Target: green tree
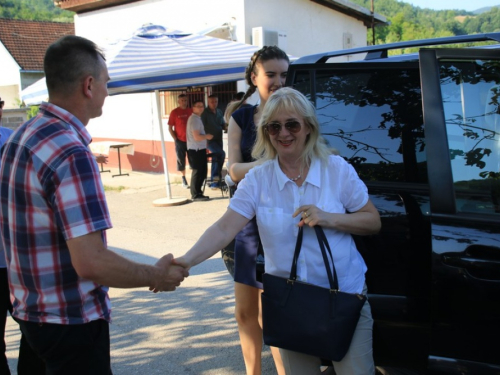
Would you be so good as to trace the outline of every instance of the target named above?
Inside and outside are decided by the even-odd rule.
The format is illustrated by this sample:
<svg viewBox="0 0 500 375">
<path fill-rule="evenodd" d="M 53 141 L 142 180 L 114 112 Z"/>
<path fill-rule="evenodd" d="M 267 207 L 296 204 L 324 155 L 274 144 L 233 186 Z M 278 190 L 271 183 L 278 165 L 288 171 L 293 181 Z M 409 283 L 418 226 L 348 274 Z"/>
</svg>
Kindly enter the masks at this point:
<svg viewBox="0 0 500 375">
<path fill-rule="evenodd" d="M 500 30 L 500 8 L 496 7 L 479 14 L 458 9 L 437 11 L 425 8 L 415 7 L 410 4 L 395 0 L 373 0 L 375 12 L 384 16 L 389 20 L 389 25 L 385 26 L 377 26 L 375 32 L 377 44 L 416 39 L 430 38 L 477 33 L 496 32 Z M 371 9 L 372 0 L 350 0 L 353 2 L 368 9 Z M 368 29 L 368 40 L 372 40 L 372 31 Z M 459 16 L 466 16 L 465 21 L 461 22 Z"/>
<path fill-rule="evenodd" d="M 500 8 L 496 7 L 489 11 L 481 14 L 475 17 L 468 17 L 464 22 L 464 28 L 467 33 L 479 33 L 496 32 L 500 31 Z"/>
<path fill-rule="evenodd" d="M 73 22 L 73 18 L 74 12 L 63 10 L 55 6 L 53 0 L 0 0 L 0 17 L 4 18 L 25 20 L 44 21 L 67 22 Z"/>
</svg>

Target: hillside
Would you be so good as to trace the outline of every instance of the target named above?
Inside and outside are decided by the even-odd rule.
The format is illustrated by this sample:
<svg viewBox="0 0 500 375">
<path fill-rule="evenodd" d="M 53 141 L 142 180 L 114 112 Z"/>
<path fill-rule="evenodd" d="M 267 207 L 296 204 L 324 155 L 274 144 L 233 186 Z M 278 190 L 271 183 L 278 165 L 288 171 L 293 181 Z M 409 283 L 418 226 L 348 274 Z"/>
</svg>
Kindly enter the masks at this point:
<svg viewBox="0 0 500 375">
<path fill-rule="evenodd" d="M 476 10 L 471 13 L 473 13 L 477 15 L 487 12 L 496 7 L 500 8 L 500 4 L 499 4 L 495 6 L 481 8 Z"/>
<path fill-rule="evenodd" d="M 410 4 L 401 2 L 396 0 L 375 0 L 375 12 L 388 18 L 390 25 L 376 28 L 376 44 L 418 39 L 489 32 L 500 31 L 500 7 L 491 7 L 479 9 L 473 12 L 468 12 L 464 10 L 447 10 L 437 11 L 425 8 L 415 7 Z M 349 0 L 366 8 L 371 9 L 371 0 Z M 369 30 L 369 36 L 368 40 L 372 39 L 371 34 L 371 30 Z"/>
</svg>

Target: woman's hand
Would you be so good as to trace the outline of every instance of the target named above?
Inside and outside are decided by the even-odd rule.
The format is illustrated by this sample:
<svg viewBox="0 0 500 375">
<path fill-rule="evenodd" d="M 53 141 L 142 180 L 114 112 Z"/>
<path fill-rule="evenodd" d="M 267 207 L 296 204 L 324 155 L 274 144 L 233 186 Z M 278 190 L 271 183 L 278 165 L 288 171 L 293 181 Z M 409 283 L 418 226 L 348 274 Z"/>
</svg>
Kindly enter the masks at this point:
<svg viewBox="0 0 500 375">
<path fill-rule="evenodd" d="M 180 256 L 182 257 L 174 258 L 171 263 L 182 267 L 189 271 L 189 270 L 191 267 L 191 266 L 185 258 L 184 256 Z"/>
<path fill-rule="evenodd" d="M 323 226 L 327 226 L 332 214 L 321 210 L 317 206 L 313 205 L 305 205 L 300 207 L 294 212 L 293 217 L 298 217 L 296 216 L 301 215 L 301 220 L 297 226 L 302 226 L 307 225 L 311 227 L 318 225 Z"/>
</svg>

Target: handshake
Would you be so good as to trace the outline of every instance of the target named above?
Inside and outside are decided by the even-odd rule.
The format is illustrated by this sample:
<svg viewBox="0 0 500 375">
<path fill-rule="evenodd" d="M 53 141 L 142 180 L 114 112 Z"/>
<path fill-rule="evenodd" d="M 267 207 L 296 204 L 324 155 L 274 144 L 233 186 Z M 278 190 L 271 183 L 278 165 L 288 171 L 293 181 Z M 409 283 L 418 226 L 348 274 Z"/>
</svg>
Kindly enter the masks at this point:
<svg viewBox="0 0 500 375">
<path fill-rule="evenodd" d="M 151 280 L 149 290 L 155 292 L 153 293 L 168 291 L 174 291 L 189 274 L 187 265 L 184 264 L 175 260 L 174 259 L 172 254 L 167 254 L 158 260 L 156 264 L 153 266 L 154 270 Z"/>
</svg>

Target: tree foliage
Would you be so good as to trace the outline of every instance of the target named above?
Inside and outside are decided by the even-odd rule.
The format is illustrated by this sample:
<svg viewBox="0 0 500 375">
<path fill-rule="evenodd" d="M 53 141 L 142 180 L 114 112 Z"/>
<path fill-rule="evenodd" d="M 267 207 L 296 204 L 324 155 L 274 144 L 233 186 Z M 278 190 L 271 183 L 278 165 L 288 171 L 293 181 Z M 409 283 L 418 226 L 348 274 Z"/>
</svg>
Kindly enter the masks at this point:
<svg viewBox="0 0 500 375">
<path fill-rule="evenodd" d="M 390 43 L 394 42 L 421 39 L 499 31 L 500 27 L 500 0 L 499 7 L 488 9 L 479 14 L 458 9 L 437 11 L 426 8 L 415 7 L 410 4 L 395 0 L 373 0 L 375 13 L 385 16 L 390 24 L 386 26 L 377 26 L 375 32 L 376 44 Z M 349 0 L 366 8 L 371 10 L 371 0 Z M 369 35 L 368 40 L 372 41 L 372 30 L 368 30 Z"/>
<path fill-rule="evenodd" d="M 0 0 L 0 18 L 5 18 L 23 20 L 43 21 L 64 22 L 73 22 L 73 18 L 74 12 L 63 10 L 55 6 L 53 0 Z"/>
</svg>

